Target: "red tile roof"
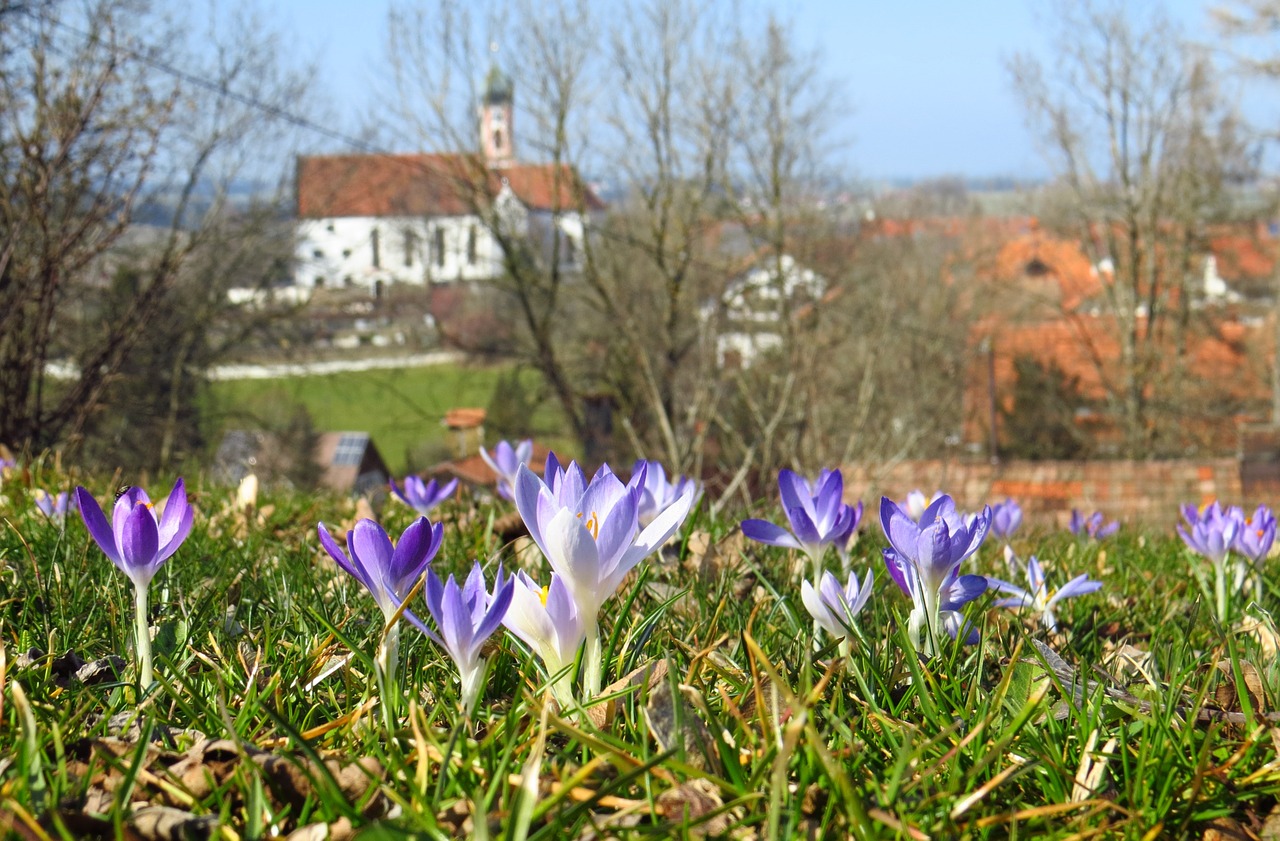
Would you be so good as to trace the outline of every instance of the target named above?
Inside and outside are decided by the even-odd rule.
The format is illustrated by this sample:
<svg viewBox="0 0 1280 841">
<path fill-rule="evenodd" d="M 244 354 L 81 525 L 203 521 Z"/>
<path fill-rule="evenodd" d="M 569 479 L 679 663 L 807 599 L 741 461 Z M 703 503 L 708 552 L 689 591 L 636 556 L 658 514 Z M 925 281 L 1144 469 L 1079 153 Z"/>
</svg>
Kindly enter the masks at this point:
<svg viewBox="0 0 1280 841">
<path fill-rule="evenodd" d="M 364 216 L 455 216 L 473 213 L 476 205 L 494 198 L 506 184 L 525 206 L 539 210 L 576 209 L 580 204 L 591 211 L 603 208 L 603 204 L 568 165 L 538 164 L 517 164 L 497 169 L 486 168 L 476 156 L 456 154 L 300 156 L 297 162 L 297 213 L 300 218 L 318 218 Z"/>
</svg>

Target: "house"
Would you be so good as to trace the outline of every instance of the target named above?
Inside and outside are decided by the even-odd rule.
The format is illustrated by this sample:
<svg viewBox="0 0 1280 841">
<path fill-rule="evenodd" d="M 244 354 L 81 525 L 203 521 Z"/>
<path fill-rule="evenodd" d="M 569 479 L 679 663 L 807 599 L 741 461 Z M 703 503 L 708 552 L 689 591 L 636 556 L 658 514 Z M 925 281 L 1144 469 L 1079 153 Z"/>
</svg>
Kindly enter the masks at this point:
<svg viewBox="0 0 1280 841">
<path fill-rule="evenodd" d="M 557 259 L 569 269 L 577 265 L 589 215 L 604 208 L 602 203 L 569 165 L 522 163 L 515 155 L 513 88 L 510 80 L 495 68 L 489 74 L 479 108 L 479 152 L 302 156 L 296 161 L 297 237 L 294 282 L 299 288 L 366 287 L 376 294 L 390 283 L 428 284 L 495 279 L 503 273 L 505 255 L 496 233 L 532 240 L 536 252 L 548 256 L 554 232 L 560 234 Z"/>
<path fill-rule="evenodd" d="M 231 485 L 238 484 L 246 475 L 253 474 L 268 482 L 285 481 L 307 485 L 313 482 L 320 487 L 356 495 L 386 487 L 391 473 L 367 432 L 328 432 L 315 437 L 312 443 L 310 464 L 303 463 L 300 452 L 279 436 L 266 431 L 230 430 L 225 433 L 215 456 L 213 473 L 216 480 Z"/>
<path fill-rule="evenodd" d="M 782 347 L 782 321 L 806 306 L 821 300 L 827 286 L 825 279 L 799 264 L 788 254 L 777 255 L 768 249 L 760 249 L 741 263 L 727 284 L 719 300 L 703 305 L 702 314 L 704 324 L 713 325 L 717 363 L 721 368 L 742 369 L 750 367 L 759 355 Z"/>
<path fill-rule="evenodd" d="M 1089 452 L 1118 452 L 1123 439 L 1119 416 L 1125 378 L 1121 332 L 1106 293 L 1115 271 L 1107 256 L 1092 263 L 1081 242 L 1056 237 L 1038 228 L 1008 238 L 997 248 L 974 297 L 985 302 L 972 324 L 967 362 L 962 437 L 972 452 L 988 450 L 993 423 L 999 431 L 1006 417 L 1025 410 L 1042 421 L 1051 410 Z M 1144 303 L 1135 307 L 1133 323 L 1147 358 L 1145 397 L 1162 413 L 1161 445 L 1169 452 L 1228 452 L 1234 448 L 1241 424 L 1257 419 L 1270 405 L 1269 365 L 1274 353 L 1272 304 L 1256 293 L 1270 282 L 1269 245 L 1259 231 L 1228 227 L 1210 231 L 1206 249 L 1191 263 L 1192 281 L 1186 285 L 1188 320 L 1183 331 L 1152 329 Z M 1022 395 L 1037 406 L 1016 406 L 1020 364 L 1035 366 L 1044 378 L 1040 383 L 1054 393 Z M 1167 290 L 1166 313 L 1177 313 L 1183 290 L 1173 285 Z"/>
</svg>

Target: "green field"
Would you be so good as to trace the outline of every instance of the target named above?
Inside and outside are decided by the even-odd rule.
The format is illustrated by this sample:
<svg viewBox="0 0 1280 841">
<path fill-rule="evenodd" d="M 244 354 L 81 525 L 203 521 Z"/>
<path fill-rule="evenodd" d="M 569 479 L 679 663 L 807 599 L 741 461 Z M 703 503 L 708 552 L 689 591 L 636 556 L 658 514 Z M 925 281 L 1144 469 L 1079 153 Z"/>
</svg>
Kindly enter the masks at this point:
<svg viewBox="0 0 1280 841">
<path fill-rule="evenodd" d="M 548 402 L 536 400 L 539 379 L 534 371 L 520 371 L 518 379 L 521 395 L 539 404 L 534 412 L 504 411 L 494 403 L 495 391 L 504 377 L 511 379 L 513 367 L 445 364 L 437 366 L 300 376 L 278 379 L 222 381 L 213 383 L 208 416 L 212 420 L 213 442 L 219 440 L 223 430 L 282 423 L 298 405 L 306 408 L 317 431 L 368 431 L 393 473 L 403 473 L 408 466 L 418 470 L 451 454 L 448 430 L 442 425 L 446 410 L 459 407 L 483 407 L 491 409 L 486 443 L 492 445 L 499 437 L 533 437 L 550 442 L 563 452 L 567 442 L 557 410 Z"/>
</svg>

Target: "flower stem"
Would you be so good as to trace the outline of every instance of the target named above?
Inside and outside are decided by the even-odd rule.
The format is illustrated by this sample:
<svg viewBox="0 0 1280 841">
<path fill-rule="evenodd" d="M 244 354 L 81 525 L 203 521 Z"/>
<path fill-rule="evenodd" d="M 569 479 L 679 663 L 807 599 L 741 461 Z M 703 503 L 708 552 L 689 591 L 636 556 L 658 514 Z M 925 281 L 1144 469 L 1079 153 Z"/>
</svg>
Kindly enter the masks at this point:
<svg viewBox="0 0 1280 841">
<path fill-rule="evenodd" d="M 602 674 L 603 670 L 601 642 L 598 623 L 592 621 L 587 631 L 583 656 L 584 660 L 584 701 L 594 697 L 599 693 L 602 687 Z"/>
<path fill-rule="evenodd" d="M 400 698 L 397 681 L 399 638 L 399 622 L 387 629 L 379 647 L 376 659 L 376 673 L 385 723 L 390 732 L 397 718 Z"/>
<path fill-rule="evenodd" d="M 153 681 L 153 669 L 151 644 L 148 615 L 149 610 L 148 599 L 148 586 L 135 585 L 135 617 L 136 651 L 139 663 L 139 684 L 140 692 L 144 692 Z"/>
<path fill-rule="evenodd" d="M 1226 569 L 1226 560 L 1225 557 L 1222 561 L 1215 565 L 1215 595 L 1218 620 L 1225 625 L 1228 619 L 1227 614 Z"/>
</svg>

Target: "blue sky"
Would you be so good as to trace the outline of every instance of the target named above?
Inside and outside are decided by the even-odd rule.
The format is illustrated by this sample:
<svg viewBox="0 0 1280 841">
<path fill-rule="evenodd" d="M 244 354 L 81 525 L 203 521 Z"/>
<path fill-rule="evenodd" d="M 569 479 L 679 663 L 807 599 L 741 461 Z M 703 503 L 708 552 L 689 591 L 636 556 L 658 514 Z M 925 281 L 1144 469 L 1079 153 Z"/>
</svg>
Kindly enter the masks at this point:
<svg viewBox="0 0 1280 841">
<path fill-rule="evenodd" d="M 871 180 L 946 175 L 1040 177 L 1047 171 L 1025 125 L 1003 64 L 1017 50 L 1043 54 L 1046 42 L 1040 20 L 1049 7 L 1040 0 L 757 0 L 747 6 L 762 16 L 765 9 L 793 22 L 799 44 L 819 50 L 824 73 L 840 88 L 842 101 L 833 104 L 832 125 L 841 144 L 838 160 L 849 175 Z M 301 56 L 315 58 L 323 90 L 333 93 L 331 108 L 345 128 L 355 131 L 383 59 L 386 0 L 359 3 L 339 0 L 278 0 L 267 21 L 295 35 L 291 40 Z M 1163 5 L 1193 39 L 1213 39 L 1205 1 L 1172 0 Z"/>
</svg>

